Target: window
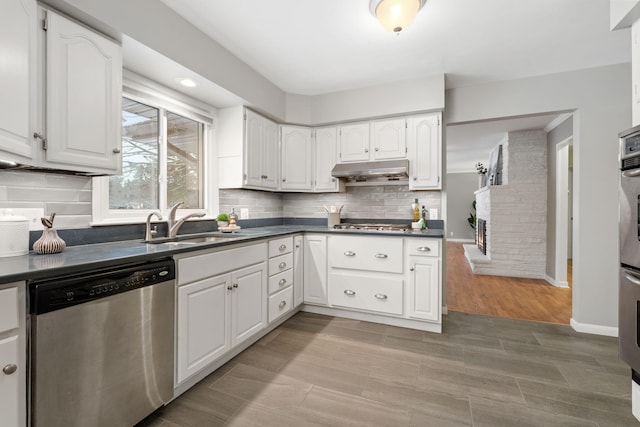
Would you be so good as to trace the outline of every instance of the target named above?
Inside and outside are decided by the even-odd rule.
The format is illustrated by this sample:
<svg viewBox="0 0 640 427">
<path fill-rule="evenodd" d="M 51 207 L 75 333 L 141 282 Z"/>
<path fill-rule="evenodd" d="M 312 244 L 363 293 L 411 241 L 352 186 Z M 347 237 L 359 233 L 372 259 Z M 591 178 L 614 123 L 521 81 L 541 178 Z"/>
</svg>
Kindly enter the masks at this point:
<svg viewBox="0 0 640 427">
<path fill-rule="evenodd" d="M 122 100 L 122 174 L 117 176 L 94 178 L 93 201 L 93 224 L 107 223 L 138 222 L 144 220 L 149 213 L 157 210 L 164 211 L 179 202 L 184 202 L 180 209 L 200 211 L 207 208 L 206 194 L 205 142 L 209 125 L 205 120 L 198 120 L 199 112 L 189 113 L 182 104 L 173 111 L 172 106 L 155 105 L 153 96 L 149 102 L 145 97 L 125 96 Z"/>
</svg>

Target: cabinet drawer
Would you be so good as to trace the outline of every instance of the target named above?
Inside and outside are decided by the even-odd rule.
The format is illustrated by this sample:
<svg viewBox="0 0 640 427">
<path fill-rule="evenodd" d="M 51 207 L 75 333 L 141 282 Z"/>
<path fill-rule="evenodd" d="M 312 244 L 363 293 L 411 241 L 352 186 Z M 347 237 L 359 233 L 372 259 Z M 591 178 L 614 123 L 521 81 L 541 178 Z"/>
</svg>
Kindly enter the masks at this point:
<svg viewBox="0 0 640 427">
<path fill-rule="evenodd" d="M 407 239 L 407 255 L 428 256 L 436 257 L 440 256 L 440 241 L 435 239 L 419 238 L 421 239 Z"/>
<path fill-rule="evenodd" d="M 283 255 L 279 256 L 269 259 L 269 274 L 270 276 L 284 271 L 293 267 L 293 253 Z"/>
<path fill-rule="evenodd" d="M 0 332 L 3 332 L 18 328 L 18 290 L 16 286 L 11 288 L 5 289 L 0 291 Z"/>
<path fill-rule="evenodd" d="M 398 277 L 380 277 L 349 272 L 332 272 L 329 279 L 329 301 L 331 305 L 397 315 L 403 315 L 403 279 Z"/>
<path fill-rule="evenodd" d="M 328 245 L 329 263 L 331 267 L 361 270 L 395 273 L 402 273 L 403 269 L 403 238 L 387 237 L 389 238 L 372 237 L 330 236 Z"/>
<path fill-rule="evenodd" d="M 269 243 L 269 258 L 276 256 L 281 255 L 292 252 L 293 246 L 293 236 L 289 237 L 286 237 L 278 239 L 270 240 Z"/>
<path fill-rule="evenodd" d="M 278 273 L 269 277 L 268 286 L 268 293 L 271 294 L 293 284 L 293 269 L 289 269 L 280 273 Z"/>
<path fill-rule="evenodd" d="M 270 296 L 268 302 L 268 321 L 269 323 L 283 315 L 291 311 L 293 307 L 293 288 L 291 286 L 275 294 Z"/>
<path fill-rule="evenodd" d="M 241 268 L 265 261 L 267 253 L 267 247 L 266 243 L 258 243 L 258 244 L 213 252 L 200 254 L 178 259 L 178 284 L 181 285 Z"/>
</svg>

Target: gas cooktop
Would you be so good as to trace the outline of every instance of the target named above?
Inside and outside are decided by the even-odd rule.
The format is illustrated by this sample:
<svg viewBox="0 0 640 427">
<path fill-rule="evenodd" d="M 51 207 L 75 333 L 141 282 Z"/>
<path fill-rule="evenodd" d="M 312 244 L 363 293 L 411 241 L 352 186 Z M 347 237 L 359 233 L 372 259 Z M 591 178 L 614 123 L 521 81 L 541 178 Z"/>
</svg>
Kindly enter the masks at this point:
<svg viewBox="0 0 640 427">
<path fill-rule="evenodd" d="M 411 230 L 410 224 L 395 224 L 373 223 L 342 223 L 334 225 L 334 229 L 339 230 L 357 231 L 370 232 L 395 232 L 402 233 L 407 232 Z"/>
</svg>

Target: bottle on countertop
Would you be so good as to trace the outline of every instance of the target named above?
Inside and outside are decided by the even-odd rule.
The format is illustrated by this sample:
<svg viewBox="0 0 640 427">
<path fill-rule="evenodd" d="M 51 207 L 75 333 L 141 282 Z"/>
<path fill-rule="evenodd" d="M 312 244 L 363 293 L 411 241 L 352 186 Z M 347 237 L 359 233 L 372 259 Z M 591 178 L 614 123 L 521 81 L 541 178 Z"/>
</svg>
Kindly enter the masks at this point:
<svg viewBox="0 0 640 427">
<path fill-rule="evenodd" d="M 422 230 L 426 230 L 427 229 L 427 225 L 428 211 L 425 207 L 426 206 L 422 205 Z"/>
<path fill-rule="evenodd" d="M 232 212 L 229 215 L 229 224 L 231 227 L 235 227 L 237 224 L 238 216 L 235 212 L 235 208 L 232 208 Z"/>
<path fill-rule="evenodd" d="M 416 197 L 414 201 L 411 206 L 413 211 L 413 222 L 417 222 L 420 221 L 420 206 Z"/>
</svg>

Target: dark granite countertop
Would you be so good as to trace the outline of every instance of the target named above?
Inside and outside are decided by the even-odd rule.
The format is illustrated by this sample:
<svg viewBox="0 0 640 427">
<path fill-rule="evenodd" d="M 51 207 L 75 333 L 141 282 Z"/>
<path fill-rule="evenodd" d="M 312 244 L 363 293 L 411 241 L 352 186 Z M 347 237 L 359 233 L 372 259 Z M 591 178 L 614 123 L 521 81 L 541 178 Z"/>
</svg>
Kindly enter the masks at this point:
<svg viewBox="0 0 640 427">
<path fill-rule="evenodd" d="M 44 279 L 56 276 L 81 273 L 98 268 L 110 267 L 168 257 L 174 254 L 230 245 L 304 232 L 317 233 L 406 237 L 443 238 L 443 229 L 415 230 L 407 233 L 389 232 L 370 232 L 329 229 L 319 226 L 284 225 L 241 229 L 238 233 L 230 233 L 228 240 L 195 244 L 191 243 L 155 244 L 147 244 L 138 239 L 96 244 L 67 247 L 61 254 L 37 255 L 32 252 L 28 255 L 0 258 L 0 283 L 8 283 L 16 281 Z"/>
</svg>

